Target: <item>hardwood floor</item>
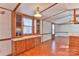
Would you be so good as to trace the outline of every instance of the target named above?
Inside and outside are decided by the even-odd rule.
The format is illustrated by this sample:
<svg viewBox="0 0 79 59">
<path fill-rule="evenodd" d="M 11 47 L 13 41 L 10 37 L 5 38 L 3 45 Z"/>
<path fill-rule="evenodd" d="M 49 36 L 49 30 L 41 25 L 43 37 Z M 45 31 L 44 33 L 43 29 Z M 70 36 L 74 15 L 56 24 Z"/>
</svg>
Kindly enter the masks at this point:
<svg viewBox="0 0 79 59">
<path fill-rule="evenodd" d="M 79 41 L 77 39 L 79 38 L 74 38 L 72 39 L 68 39 L 70 40 L 74 40 L 73 39 L 75 40 L 72 42 L 70 41 L 69 44 L 70 47 L 68 48 L 56 48 L 58 49 L 53 48 L 54 39 L 53 41 L 51 40 L 48 41 L 43 43 L 38 46 L 37 46 L 34 48 L 30 50 L 26 51 L 25 52 L 18 55 L 19 56 L 79 56 L 79 47 L 76 48 L 76 47 L 72 45 L 74 41 L 75 42 L 76 44 L 76 40 Z M 78 43 L 79 45 L 79 42 Z"/>
</svg>

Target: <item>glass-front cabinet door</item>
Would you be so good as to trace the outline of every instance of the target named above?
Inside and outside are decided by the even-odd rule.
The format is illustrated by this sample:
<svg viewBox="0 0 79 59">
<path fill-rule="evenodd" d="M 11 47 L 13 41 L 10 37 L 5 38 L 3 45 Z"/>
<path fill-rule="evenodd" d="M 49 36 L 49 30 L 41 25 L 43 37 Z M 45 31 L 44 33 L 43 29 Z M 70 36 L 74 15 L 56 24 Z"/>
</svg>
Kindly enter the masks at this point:
<svg viewBox="0 0 79 59">
<path fill-rule="evenodd" d="M 16 15 L 16 36 L 21 36 L 22 34 L 22 16 L 17 14 Z"/>
</svg>

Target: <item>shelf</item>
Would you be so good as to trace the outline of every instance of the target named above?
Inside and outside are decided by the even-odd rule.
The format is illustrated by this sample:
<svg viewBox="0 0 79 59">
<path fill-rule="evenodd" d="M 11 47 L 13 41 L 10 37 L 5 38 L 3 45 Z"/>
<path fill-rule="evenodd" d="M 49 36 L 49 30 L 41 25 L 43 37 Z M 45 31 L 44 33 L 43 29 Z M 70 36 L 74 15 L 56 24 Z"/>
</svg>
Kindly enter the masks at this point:
<svg viewBox="0 0 79 59">
<path fill-rule="evenodd" d="M 36 30 L 38 35 L 39 33 L 40 35 L 40 20 L 37 20 L 37 25 L 36 23 L 37 29 L 38 30 Z"/>
</svg>

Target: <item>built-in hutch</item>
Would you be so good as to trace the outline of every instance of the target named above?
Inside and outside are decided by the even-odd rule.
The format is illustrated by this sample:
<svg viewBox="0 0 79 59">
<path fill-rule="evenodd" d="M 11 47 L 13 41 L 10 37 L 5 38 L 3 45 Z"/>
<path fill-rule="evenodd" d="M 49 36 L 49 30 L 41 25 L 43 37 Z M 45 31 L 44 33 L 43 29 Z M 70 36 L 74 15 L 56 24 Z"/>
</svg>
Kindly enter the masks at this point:
<svg viewBox="0 0 79 59">
<path fill-rule="evenodd" d="M 21 53 L 22 52 L 26 51 L 40 44 L 41 42 L 40 28 L 40 20 L 36 20 L 36 33 L 34 33 L 35 29 L 34 31 L 34 17 L 31 17 L 26 15 L 13 12 L 12 15 L 12 43 L 13 41 L 12 46 L 13 44 L 12 48 L 13 46 L 12 52 L 13 50 L 12 54 L 15 55 L 17 55 Z"/>
</svg>

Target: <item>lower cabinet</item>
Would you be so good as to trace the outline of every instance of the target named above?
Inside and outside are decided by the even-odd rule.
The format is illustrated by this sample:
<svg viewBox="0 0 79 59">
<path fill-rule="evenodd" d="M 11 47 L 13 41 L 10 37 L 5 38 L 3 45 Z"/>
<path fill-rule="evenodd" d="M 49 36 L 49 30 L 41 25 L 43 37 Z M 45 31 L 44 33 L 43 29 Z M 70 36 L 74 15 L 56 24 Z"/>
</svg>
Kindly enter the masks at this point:
<svg viewBox="0 0 79 59">
<path fill-rule="evenodd" d="M 21 41 L 17 41 L 13 42 L 13 55 L 16 55 L 24 51 L 25 51 L 25 40 L 19 40 Z"/>
<path fill-rule="evenodd" d="M 34 38 L 35 42 L 35 46 L 39 45 L 41 42 L 40 38 L 41 39 L 40 37 L 36 37 L 38 38 Z"/>
<path fill-rule="evenodd" d="M 26 39 L 17 41 L 13 41 L 13 50 L 12 48 L 13 52 L 13 55 L 17 55 L 32 48 L 40 44 L 41 42 L 41 37 L 36 37 L 34 38 Z"/>
<path fill-rule="evenodd" d="M 70 55 L 75 54 L 76 56 L 79 55 L 79 37 L 75 36 L 71 36 L 69 42 L 70 54 Z"/>
<path fill-rule="evenodd" d="M 26 50 L 28 50 L 34 47 L 35 46 L 35 42 L 33 37 L 32 39 L 27 39 L 25 40 Z"/>
<path fill-rule="evenodd" d="M 79 37 L 70 37 L 70 42 L 69 40 L 70 45 L 69 43 L 70 47 L 71 48 L 76 48 L 76 46 L 79 50 Z"/>
</svg>

